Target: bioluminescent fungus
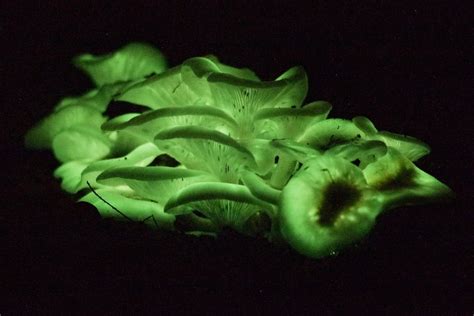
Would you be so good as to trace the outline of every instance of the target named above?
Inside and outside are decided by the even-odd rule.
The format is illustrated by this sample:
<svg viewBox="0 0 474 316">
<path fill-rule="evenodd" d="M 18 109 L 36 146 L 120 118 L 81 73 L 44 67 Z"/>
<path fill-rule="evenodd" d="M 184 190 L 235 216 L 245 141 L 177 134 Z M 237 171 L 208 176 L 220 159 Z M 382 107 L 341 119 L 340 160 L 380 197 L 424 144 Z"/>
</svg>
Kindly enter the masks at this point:
<svg viewBox="0 0 474 316">
<path fill-rule="evenodd" d="M 416 166 L 414 162 L 429 153 L 430 147 L 415 138 L 378 130 L 368 118 L 360 116 L 351 119 L 327 118 L 332 106 L 324 100 L 303 104 L 308 88 L 306 72 L 300 67 L 291 68 L 273 81 L 261 81 L 252 70 L 224 65 L 215 56 L 193 57 L 168 70 L 162 53 L 148 44 L 132 43 L 115 52 L 101 57 L 87 54 L 75 58 L 73 63 L 90 77 L 96 87 L 82 95 L 65 98 L 58 103 L 51 114 L 29 130 L 24 140 L 28 148 L 50 148 L 62 165 L 55 170 L 54 176 L 61 179 L 61 188 L 70 193 L 85 192 L 81 200 L 93 204 L 101 215 L 119 220 L 142 221 L 154 228 L 183 231 L 190 234 L 217 234 L 227 227 L 250 236 L 263 236 L 272 241 L 285 242 L 301 254 L 315 258 L 331 255 L 364 238 L 376 223 L 377 216 L 384 211 L 403 205 L 440 201 L 453 195 L 448 187 Z M 137 112 L 108 117 L 108 108 L 114 105 L 113 100 L 139 105 Z"/>
</svg>

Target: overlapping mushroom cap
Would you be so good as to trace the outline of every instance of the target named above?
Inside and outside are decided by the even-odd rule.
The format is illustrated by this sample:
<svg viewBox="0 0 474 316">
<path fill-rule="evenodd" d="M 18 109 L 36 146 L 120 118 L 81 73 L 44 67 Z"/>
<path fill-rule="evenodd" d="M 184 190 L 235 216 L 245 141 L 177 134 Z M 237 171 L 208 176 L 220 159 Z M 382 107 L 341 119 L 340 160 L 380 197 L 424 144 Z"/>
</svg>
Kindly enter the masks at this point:
<svg viewBox="0 0 474 316">
<path fill-rule="evenodd" d="M 191 58 L 168 70 L 162 53 L 146 43 L 132 43 L 111 54 L 100 56 L 87 54 L 76 57 L 74 63 L 89 75 L 96 87 L 80 96 L 63 98 L 56 106 L 52 114 L 33 127 L 26 136 L 26 146 L 33 148 L 51 148 L 62 165 L 55 171 L 55 176 L 62 179 L 62 188 L 70 193 L 86 192 L 82 200 L 95 205 L 102 216 L 145 222 L 156 228 L 177 229 L 176 222 L 186 222 L 185 232 L 216 234 L 226 226 L 248 235 L 263 235 L 272 241 L 283 240 L 299 252 L 310 257 L 322 257 L 335 253 L 364 237 L 371 229 L 382 211 L 402 205 L 442 200 L 452 194 L 448 187 L 414 165 L 414 161 L 429 153 L 429 146 L 414 138 L 378 130 L 370 120 L 362 116 L 351 119 L 327 118 L 332 106 L 324 100 L 303 104 L 308 88 L 306 72 L 300 67 L 293 67 L 272 81 L 261 81 L 252 70 L 225 65 L 212 55 Z M 142 110 L 113 117 L 106 116 L 115 100 L 139 105 Z"/>
</svg>

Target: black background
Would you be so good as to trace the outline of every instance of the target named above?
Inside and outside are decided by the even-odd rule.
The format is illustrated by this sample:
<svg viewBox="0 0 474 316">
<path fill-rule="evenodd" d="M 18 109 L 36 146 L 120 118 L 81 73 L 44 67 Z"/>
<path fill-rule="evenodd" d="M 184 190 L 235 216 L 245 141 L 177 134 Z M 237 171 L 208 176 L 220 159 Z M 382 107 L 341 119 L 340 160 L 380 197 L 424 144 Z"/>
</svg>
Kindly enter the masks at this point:
<svg viewBox="0 0 474 316">
<path fill-rule="evenodd" d="M 472 18 L 467 7 L 452 5 L 450 1 L 430 1 L 429 5 L 392 3 L 388 1 L 315 2 L 311 5 L 277 2 L 272 5 L 229 1 L 139 4 L 129 5 L 113 1 L 31 5 L 23 6 L 4 1 L 0 12 L 1 56 L 1 155 L 3 163 L 1 230 L 0 314 L 72 312 L 82 314 L 114 313 L 265 314 L 272 312 L 285 315 L 345 312 L 449 314 L 471 315 L 473 311 L 473 215 L 468 197 L 472 197 L 472 116 L 470 111 L 472 96 Z M 168 57 L 170 65 L 177 65 L 187 58 L 212 53 L 229 65 L 252 68 L 261 78 L 270 80 L 295 64 L 305 66 L 309 79 L 308 101 L 322 99 L 333 103 L 332 117 L 368 116 L 380 129 L 414 136 L 430 144 L 433 152 L 416 164 L 450 186 L 457 193 L 457 199 L 449 204 L 403 207 L 381 216 L 373 232 L 365 241 L 336 257 L 319 260 L 307 259 L 288 249 L 280 249 L 261 240 L 224 232 L 217 240 L 184 236 L 173 233 L 147 231 L 144 227 L 101 220 L 92 206 L 74 202 L 76 198 L 61 191 L 51 172 L 58 166 L 51 153 L 23 150 L 22 137 L 28 128 L 48 113 L 61 97 L 83 93 L 93 84 L 69 63 L 72 57 L 82 52 L 105 53 L 137 40 L 152 43 Z"/>
</svg>

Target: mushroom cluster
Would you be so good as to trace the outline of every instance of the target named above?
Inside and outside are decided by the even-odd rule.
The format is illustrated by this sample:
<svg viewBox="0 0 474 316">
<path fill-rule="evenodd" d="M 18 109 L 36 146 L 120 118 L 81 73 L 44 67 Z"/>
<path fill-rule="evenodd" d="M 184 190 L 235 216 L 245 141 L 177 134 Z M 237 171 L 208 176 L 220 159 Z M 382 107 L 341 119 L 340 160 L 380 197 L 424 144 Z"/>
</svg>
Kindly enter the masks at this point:
<svg viewBox="0 0 474 316">
<path fill-rule="evenodd" d="M 30 130 L 24 139 L 28 148 L 49 148 L 62 164 L 54 172 L 65 192 L 85 194 L 80 200 L 93 204 L 103 217 L 113 217 L 122 220 L 141 221 L 155 228 L 182 231 L 186 233 L 216 235 L 226 227 L 251 236 L 263 236 L 273 242 L 285 242 L 302 254 L 315 258 L 333 254 L 364 237 L 370 230 L 381 212 L 402 205 L 437 201 L 452 195 L 448 187 L 416 166 L 413 162 L 429 153 L 429 146 L 414 138 L 378 130 L 368 118 L 359 116 L 352 119 L 327 118 L 332 106 L 328 102 L 319 101 L 303 104 L 307 91 L 307 76 L 301 67 L 291 68 L 273 81 L 262 81 L 250 70 L 225 65 L 212 55 L 187 59 L 181 65 L 167 69 L 165 58 L 156 48 L 144 43 L 131 43 L 112 53 L 99 56 L 85 54 L 74 58 L 74 64 L 90 76 L 96 87 L 81 96 L 63 98 L 50 114 Z M 106 111 L 118 101 L 135 104 L 137 111 L 108 118 Z"/>
</svg>

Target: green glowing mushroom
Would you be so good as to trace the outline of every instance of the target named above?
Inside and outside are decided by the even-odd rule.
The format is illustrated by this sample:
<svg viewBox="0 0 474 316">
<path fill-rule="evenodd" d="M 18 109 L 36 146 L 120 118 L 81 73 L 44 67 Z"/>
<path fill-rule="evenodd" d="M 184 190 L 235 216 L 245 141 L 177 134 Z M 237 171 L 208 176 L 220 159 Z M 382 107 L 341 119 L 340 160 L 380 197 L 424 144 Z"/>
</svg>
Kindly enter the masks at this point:
<svg viewBox="0 0 474 316">
<path fill-rule="evenodd" d="M 202 214 L 211 221 L 219 228 L 230 227 L 244 234 L 249 234 L 254 231 L 255 227 L 247 227 L 247 223 L 254 216 L 262 216 L 264 212 L 270 217 L 274 217 L 274 206 L 254 197 L 245 186 L 236 184 L 212 182 L 193 183 L 179 191 L 169 199 L 165 206 L 165 212 L 177 215 L 189 213 L 196 211 Z"/>
<path fill-rule="evenodd" d="M 51 148 L 55 136 L 71 127 L 78 125 L 86 125 L 91 129 L 99 131 L 100 129 L 100 125 L 106 121 L 106 119 L 98 110 L 85 106 L 74 104 L 57 110 L 41 121 L 28 131 L 25 137 L 26 146 L 32 148 Z"/>
<path fill-rule="evenodd" d="M 114 158 L 104 159 L 92 162 L 88 161 L 77 160 L 65 163 L 55 170 L 54 176 L 62 179 L 62 188 L 69 193 L 76 193 L 79 191 L 88 187 L 88 183 L 95 188 L 101 188 L 102 186 L 96 182 L 97 177 L 107 169 L 129 166 L 146 166 L 153 161 L 156 157 L 163 153 L 153 144 L 149 143 L 145 143 L 123 156 Z"/>
<path fill-rule="evenodd" d="M 362 132 L 355 124 L 348 120 L 336 118 L 331 118 L 316 123 L 309 127 L 298 140 L 300 142 L 314 148 L 321 150 L 326 150 L 334 146 L 356 140 L 361 138 Z"/>
<path fill-rule="evenodd" d="M 382 204 L 378 193 L 368 185 L 361 170 L 349 162 L 341 158 L 327 155 L 322 155 L 306 162 L 295 176 L 289 182 L 282 191 L 280 201 L 280 217 L 282 234 L 291 246 L 301 253 L 310 257 L 321 257 L 337 253 L 342 249 L 365 236 L 375 223 L 375 218 L 382 210 Z"/>
<path fill-rule="evenodd" d="M 263 236 L 274 243 L 286 243 L 303 255 L 319 258 L 334 254 L 364 238 L 376 223 L 376 218 L 381 212 L 404 205 L 442 201 L 454 196 L 448 187 L 416 166 L 414 162 L 431 152 L 429 146 L 413 137 L 378 130 L 368 118 L 359 115 L 352 119 L 328 118 L 332 106 L 323 100 L 304 104 L 308 86 L 306 74 L 302 67 L 293 67 L 272 81 L 262 81 L 252 70 L 225 65 L 212 55 L 191 58 L 169 69 L 160 51 L 146 43 L 131 43 L 110 54 L 102 55 L 83 54 L 74 59 L 74 64 L 90 77 L 95 87 L 81 95 L 65 97 L 57 103 L 51 114 L 30 129 L 25 137 L 26 147 L 51 149 L 61 164 L 54 172 L 65 192 L 85 194 L 80 200 L 93 204 L 102 216 L 128 221 L 141 221 L 156 229 L 168 229 L 196 235 L 218 235 L 226 226 L 248 236 Z M 107 117 L 114 100 L 138 105 L 136 112 Z"/>
<path fill-rule="evenodd" d="M 412 161 L 415 161 L 426 155 L 430 152 L 430 147 L 426 144 L 415 138 L 410 136 L 397 134 L 385 131 L 377 131 L 373 123 L 367 117 L 358 116 L 352 120 L 357 127 L 364 132 L 366 139 L 383 141 L 388 146 L 395 148 Z"/>
<path fill-rule="evenodd" d="M 121 188 L 126 187 L 131 189 L 135 195 L 147 200 L 154 201 L 164 206 L 170 197 L 178 191 L 196 182 L 213 181 L 219 181 L 211 175 L 202 171 L 181 168 L 177 168 L 162 166 L 152 166 L 150 167 L 121 167 L 108 169 L 102 173 L 97 178 L 97 183 L 105 185 L 115 188 Z"/>
<path fill-rule="evenodd" d="M 300 107 L 307 92 L 307 78 L 304 70 L 300 67 L 294 67 L 284 73 L 273 81 L 258 82 L 239 78 L 223 73 L 212 73 L 207 79 L 212 97 L 213 104 L 223 109 L 234 117 L 240 128 L 238 132 L 232 136 L 238 139 L 245 139 L 252 136 L 257 132 L 254 124 L 252 123 L 258 110 L 269 107 Z"/>
<path fill-rule="evenodd" d="M 74 58 L 74 64 L 88 74 L 97 86 L 101 86 L 114 83 L 139 79 L 151 74 L 163 72 L 167 67 L 165 59 L 161 52 L 149 44 L 136 42 L 138 43 L 131 43 L 112 53 L 106 55 L 96 56 L 89 54 L 80 55 Z"/>
<path fill-rule="evenodd" d="M 146 112 L 140 115 L 132 117 L 127 121 L 125 116 L 120 116 L 124 119 L 120 123 L 116 120 L 111 120 L 102 125 L 103 131 L 119 131 L 120 134 L 124 131 L 135 134 L 144 140 L 153 141 L 153 136 L 164 129 L 181 126 L 203 126 L 220 131 L 224 133 L 237 128 L 237 124 L 233 118 L 225 112 L 218 108 L 209 106 L 200 106 L 166 107 Z"/>
<path fill-rule="evenodd" d="M 205 170 L 218 178 L 224 182 L 237 183 L 239 175 L 239 169 L 243 166 L 247 166 L 255 170 L 257 166 L 255 159 L 250 151 L 231 137 L 217 131 L 211 130 L 207 128 L 194 126 L 187 126 L 183 127 L 176 127 L 162 131 L 155 136 L 155 143 L 160 149 L 168 154 L 187 167 L 193 169 Z"/>
<path fill-rule="evenodd" d="M 181 65 L 172 68 L 163 73 L 152 76 L 143 81 L 129 87 L 122 92 L 117 98 L 118 100 L 125 101 L 149 107 L 153 109 L 172 106 L 206 105 L 210 105 L 212 97 L 210 89 L 207 83 L 207 77 L 212 73 L 229 73 L 229 75 L 248 80 L 259 80 L 250 70 L 244 69 L 239 69 L 222 64 L 213 56 L 206 57 L 192 58 L 186 61 Z"/>
<path fill-rule="evenodd" d="M 432 176 L 423 171 L 417 167 L 406 157 L 394 148 L 388 146 L 388 150 L 386 154 L 367 166 L 363 171 L 365 177 L 369 185 L 379 191 L 383 197 L 384 208 L 392 208 L 403 205 L 418 204 L 448 200 L 453 197 L 452 191 L 445 185 Z"/>
</svg>

